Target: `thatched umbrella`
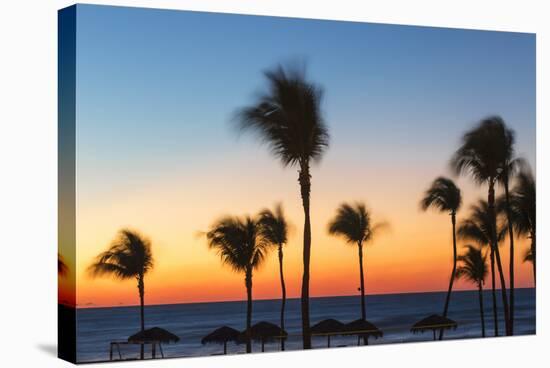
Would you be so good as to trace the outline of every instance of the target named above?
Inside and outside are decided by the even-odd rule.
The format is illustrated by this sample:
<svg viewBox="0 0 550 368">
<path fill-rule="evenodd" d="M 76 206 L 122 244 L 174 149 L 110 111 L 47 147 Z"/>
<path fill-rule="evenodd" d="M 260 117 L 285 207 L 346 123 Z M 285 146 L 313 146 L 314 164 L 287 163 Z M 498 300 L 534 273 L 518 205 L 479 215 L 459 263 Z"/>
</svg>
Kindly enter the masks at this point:
<svg viewBox="0 0 550 368">
<path fill-rule="evenodd" d="M 143 344 L 148 343 L 152 343 L 152 358 L 156 358 L 156 344 L 158 344 L 161 352 L 162 357 L 164 357 L 161 345 L 163 343 L 177 342 L 181 339 L 178 336 L 162 328 L 154 327 L 137 333 L 133 335 L 128 338 L 128 342 Z"/>
<path fill-rule="evenodd" d="M 423 319 L 416 323 L 412 326 L 411 331 L 414 335 L 419 332 L 422 333 L 427 330 L 433 330 L 433 336 L 434 342 L 436 339 L 436 331 L 440 330 L 449 329 L 457 329 L 458 323 L 446 317 L 441 316 L 436 314 L 433 314 Z"/>
<path fill-rule="evenodd" d="M 368 345 L 368 339 L 371 335 L 376 339 L 383 336 L 383 332 L 377 328 L 374 324 L 364 319 L 358 319 L 347 324 L 346 324 L 345 328 L 346 334 L 351 335 L 358 335 L 358 346 L 362 337 L 366 345 Z"/>
<path fill-rule="evenodd" d="M 261 351 L 264 352 L 265 351 L 264 346 L 266 342 L 272 341 L 276 339 L 285 339 L 287 335 L 287 332 L 283 330 L 278 326 L 269 322 L 263 321 L 257 323 L 251 327 L 250 333 L 252 339 L 261 342 Z M 244 342 L 246 339 L 246 329 L 239 335 L 239 342 Z"/>
<path fill-rule="evenodd" d="M 330 347 L 331 335 L 335 335 L 344 332 L 346 326 L 341 322 L 337 320 L 333 319 L 325 319 L 312 326 L 310 330 L 312 335 L 322 336 L 325 335 L 327 336 L 327 347 L 331 348 Z"/>
<path fill-rule="evenodd" d="M 201 342 L 203 345 L 211 343 L 223 344 L 223 354 L 227 354 L 227 342 L 233 341 L 236 342 L 239 340 L 239 331 L 227 326 L 222 326 L 209 334 L 202 339 Z"/>
</svg>

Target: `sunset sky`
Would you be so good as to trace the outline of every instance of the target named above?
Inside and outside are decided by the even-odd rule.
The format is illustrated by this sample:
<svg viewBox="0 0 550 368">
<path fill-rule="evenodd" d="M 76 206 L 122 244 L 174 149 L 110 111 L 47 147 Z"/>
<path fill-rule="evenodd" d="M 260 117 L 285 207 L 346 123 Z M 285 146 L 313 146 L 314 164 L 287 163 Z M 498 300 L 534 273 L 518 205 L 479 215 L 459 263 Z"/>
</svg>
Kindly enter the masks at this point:
<svg viewBox="0 0 550 368">
<path fill-rule="evenodd" d="M 299 297 L 302 271 L 302 235 L 303 219 L 296 168 L 283 168 L 253 136 L 236 134 L 230 120 L 236 109 L 251 103 L 265 84 L 261 73 L 283 61 L 306 61 L 309 79 L 324 87 L 323 111 L 330 133 L 330 146 L 320 164 L 313 168 L 311 207 L 312 225 L 311 296 L 356 295 L 359 282 L 357 248 L 327 234 L 327 224 L 343 201 L 365 201 L 376 221 L 388 221 L 392 227 L 367 246 L 365 260 L 367 294 L 444 290 L 448 285 L 452 256 L 451 224 L 448 214 L 419 211 L 419 201 L 434 177 L 451 174 L 447 165 L 464 132 L 485 116 L 499 113 L 517 134 L 517 152 L 535 166 L 535 36 L 528 34 L 473 31 L 329 21 L 231 15 L 77 5 L 77 240 L 76 265 L 69 263 L 77 283 L 77 305 L 82 306 L 128 305 L 139 303 L 135 282 L 90 278 L 85 272 L 95 255 L 105 250 L 120 228 L 130 227 L 152 239 L 155 268 L 145 279 L 147 304 L 245 299 L 244 277 L 223 266 L 201 235 L 219 216 L 252 214 L 281 201 L 293 228 L 285 255 L 285 273 L 289 297 Z M 254 298 L 277 298 L 280 294 L 276 253 L 254 275 Z M 486 188 L 477 188 L 466 178 L 456 179 L 464 194 L 464 205 L 457 218 L 466 218 L 471 204 L 486 193 Z M 520 262 L 528 242 L 518 242 L 516 286 L 532 287 L 532 266 Z M 507 240 L 501 249 L 507 266 Z M 456 289 L 473 287 L 461 281 Z"/>
</svg>

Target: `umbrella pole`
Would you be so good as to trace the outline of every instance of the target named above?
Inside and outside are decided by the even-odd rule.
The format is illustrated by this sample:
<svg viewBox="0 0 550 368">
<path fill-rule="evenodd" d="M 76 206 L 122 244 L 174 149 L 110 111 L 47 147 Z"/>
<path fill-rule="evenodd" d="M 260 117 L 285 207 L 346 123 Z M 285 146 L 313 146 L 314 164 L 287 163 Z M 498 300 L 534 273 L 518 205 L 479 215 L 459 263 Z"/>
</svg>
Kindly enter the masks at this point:
<svg viewBox="0 0 550 368">
<path fill-rule="evenodd" d="M 369 345 L 368 340 L 368 336 L 364 336 L 366 337 L 363 337 L 365 344 L 365 345 Z"/>
<path fill-rule="evenodd" d="M 156 357 L 156 342 L 153 342 L 152 345 L 152 359 L 155 359 Z"/>
<path fill-rule="evenodd" d="M 227 353 L 227 343 L 228 342 L 224 341 L 224 355 L 228 354 Z"/>
<path fill-rule="evenodd" d="M 361 337 L 362 336 L 358 335 L 357 345 L 360 346 L 360 343 Z"/>
<path fill-rule="evenodd" d="M 327 347 L 330 348 L 331 338 L 330 334 L 328 335 L 327 336 Z"/>
<path fill-rule="evenodd" d="M 261 352 L 264 352 L 265 350 L 264 345 L 265 347 L 265 342 L 263 338 L 261 341 Z"/>
<path fill-rule="evenodd" d="M 433 340 L 436 341 L 436 331 L 434 328 L 433 333 Z"/>
<path fill-rule="evenodd" d="M 161 353 L 161 357 L 164 358 L 163 349 L 162 351 L 162 346 L 159 342 L 159 348 Z"/>
</svg>

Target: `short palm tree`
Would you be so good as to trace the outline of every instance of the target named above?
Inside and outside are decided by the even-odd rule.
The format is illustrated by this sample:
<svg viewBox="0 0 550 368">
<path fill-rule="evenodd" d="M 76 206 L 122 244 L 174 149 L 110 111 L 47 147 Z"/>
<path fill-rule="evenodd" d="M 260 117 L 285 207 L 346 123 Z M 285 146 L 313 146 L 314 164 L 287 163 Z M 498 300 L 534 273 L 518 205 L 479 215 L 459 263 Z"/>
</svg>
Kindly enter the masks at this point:
<svg viewBox="0 0 550 368">
<path fill-rule="evenodd" d="M 336 217 L 329 223 L 328 230 L 329 234 L 343 237 L 348 244 L 357 245 L 358 249 L 360 276 L 361 306 L 361 319 L 366 320 L 365 293 L 363 257 L 363 246 L 374 238 L 375 234 L 383 227 L 388 226 L 384 223 L 373 224 L 371 216 L 364 203 L 357 203 L 353 204 L 343 203 L 337 210 Z"/>
<path fill-rule="evenodd" d="M 246 337 L 246 352 L 251 353 L 251 333 L 252 309 L 252 288 L 253 270 L 258 269 L 262 264 L 265 258 L 267 249 L 265 244 L 259 241 L 258 222 L 248 216 L 242 219 L 235 217 L 225 217 L 215 223 L 206 235 L 209 248 L 216 250 L 221 259 L 222 263 L 227 265 L 237 272 L 241 272 L 245 274 L 245 284 L 247 296 Z"/>
<path fill-rule="evenodd" d="M 424 196 L 421 201 L 421 209 L 425 211 L 430 208 L 434 208 L 441 212 L 447 213 L 451 216 L 453 247 L 453 265 L 443 312 L 443 316 L 447 317 L 448 310 L 457 264 L 456 226 L 456 215 L 462 203 L 461 191 L 452 180 L 444 177 L 440 177 L 435 179 L 429 189 L 426 191 Z M 439 336 L 441 340 L 443 336 L 443 330 L 442 329 Z"/>
<path fill-rule="evenodd" d="M 259 217 L 259 224 L 260 234 L 263 240 L 268 244 L 276 246 L 278 250 L 279 268 L 280 281 L 281 285 L 282 299 L 280 317 L 281 336 L 283 335 L 285 324 L 286 287 L 285 284 L 283 268 L 283 246 L 288 242 L 288 233 L 289 225 L 286 219 L 281 204 L 276 205 L 274 212 L 268 209 L 261 210 Z M 285 340 L 281 338 L 281 350 L 285 350 Z"/>
<path fill-rule="evenodd" d="M 308 81 L 305 76 L 305 71 L 298 68 L 284 68 L 280 66 L 265 73 L 268 83 L 268 89 L 254 104 L 239 111 L 237 117 L 240 129 L 254 131 L 268 145 L 273 155 L 279 159 L 283 166 L 293 166 L 298 168 L 298 176 L 304 213 L 303 254 L 303 271 L 301 297 L 301 306 L 303 349 L 311 349 L 310 319 L 309 314 L 309 287 L 310 271 L 311 237 L 310 204 L 311 180 L 310 169 L 311 163 L 319 161 L 328 146 L 329 136 L 321 111 L 322 89 L 314 83 Z"/>
<path fill-rule="evenodd" d="M 467 174 L 479 185 L 486 184 L 488 188 L 488 208 L 491 222 L 496 224 L 495 194 L 495 185 L 501 178 L 501 174 L 506 171 L 506 167 L 509 163 L 513 147 L 513 133 L 507 129 L 501 117 L 490 117 L 483 120 L 473 129 L 463 135 L 462 144 L 451 159 L 451 166 L 457 174 Z M 512 335 L 510 312 L 505 279 L 500 254 L 497 243 L 496 225 L 492 227 L 493 232 L 490 237 L 491 245 L 493 247 L 499 273 L 503 306 L 505 319 L 506 335 Z"/>
<path fill-rule="evenodd" d="M 516 178 L 516 182 L 510 195 L 510 221 L 515 230 L 517 235 L 529 238 L 531 241 L 530 247 L 526 253 L 524 260 L 532 263 L 533 267 L 533 276 L 536 284 L 536 191 L 535 180 L 529 168 L 525 163 Z"/>
<path fill-rule="evenodd" d="M 58 275 L 62 277 L 67 275 L 68 269 L 68 268 L 63 258 L 59 253 L 58 255 L 58 267 L 57 269 Z"/>
<path fill-rule="evenodd" d="M 136 280 L 139 293 L 140 303 L 140 322 L 141 331 L 145 331 L 144 304 L 144 299 L 145 289 L 144 280 L 145 276 L 153 267 L 153 259 L 150 240 L 135 231 L 127 229 L 122 229 L 107 250 L 99 254 L 93 263 L 89 266 L 88 271 L 92 277 L 108 275 L 121 280 L 132 279 Z M 144 357 L 144 350 L 142 344 L 140 356 L 142 360 Z"/>
<path fill-rule="evenodd" d="M 482 337 L 485 337 L 485 326 L 483 300 L 483 284 L 488 272 L 486 261 L 486 254 L 482 254 L 482 250 L 471 245 L 467 245 L 466 248 L 467 249 L 466 253 L 458 257 L 459 262 L 461 262 L 461 266 L 457 270 L 455 277 L 458 279 L 463 278 L 477 285 L 478 290 L 480 313 L 482 332 Z"/>
<path fill-rule="evenodd" d="M 505 228 L 501 227 L 493 230 L 494 223 L 491 216 L 487 202 L 484 200 L 479 200 L 477 203 L 471 206 L 470 216 L 459 224 L 457 232 L 458 238 L 474 242 L 481 247 L 489 247 L 490 251 L 491 280 L 492 296 L 492 304 L 494 328 L 494 335 L 499 336 L 498 323 L 498 316 L 496 290 L 495 269 L 495 251 L 492 245 L 491 238 L 493 232 L 497 232 L 497 242 L 503 238 L 505 234 Z"/>
</svg>

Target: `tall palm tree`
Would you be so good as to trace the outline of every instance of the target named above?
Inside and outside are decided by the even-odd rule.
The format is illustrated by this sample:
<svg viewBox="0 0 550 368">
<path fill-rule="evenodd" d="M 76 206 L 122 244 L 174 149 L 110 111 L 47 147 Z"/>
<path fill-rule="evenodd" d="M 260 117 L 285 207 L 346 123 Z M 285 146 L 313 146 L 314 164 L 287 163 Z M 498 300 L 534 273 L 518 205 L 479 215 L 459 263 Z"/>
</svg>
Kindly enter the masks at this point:
<svg viewBox="0 0 550 368">
<path fill-rule="evenodd" d="M 133 279 L 137 280 L 140 302 L 140 325 L 141 331 L 145 331 L 144 306 L 144 296 L 145 292 L 144 277 L 153 267 L 153 259 L 150 240 L 135 231 L 127 229 L 122 229 L 106 251 L 99 254 L 88 269 L 89 274 L 93 277 L 108 275 L 120 280 Z M 143 344 L 141 347 L 140 358 L 144 358 Z"/>
<path fill-rule="evenodd" d="M 482 254 L 482 250 L 471 245 L 466 245 L 467 250 L 466 253 L 457 258 L 461 262 L 461 266 L 457 270 L 455 277 L 458 279 L 463 278 L 476 284 L 478 290 L 480 313 L 482 332 L 482 337 L 485 337 L 485 326 L 483 300 L 483 284 L 488 272 L 487 268 L 486 259 L 487 258 L 486 254 Z"/>
<path fill-rule="evenodd" d="M 62 277 L 67 275 L 68 269 L 68 268 L 62 256 L 58 252 L 58 267 L 57 269 L 58 275 Z"/>
<path fill-rule="evenodd" d="M 457 174 L 467 174 L 478 184 L 488 184 L 488 208 L 491 222 L 496 224 L 495 193 L 495 185 L 499 181 L 509 162 L 512 152 L 513 132 L 507 129 L 501 117 L 490 117 L 483 120 L 473 129 L 463 135 L 462 144 L 451 159 L 451 166 Z M 499 250 L 497 245 L 496 225 L 492 227 L 493 232 L 490 238 L 499 273 L 503 306 L 505 318 L 506 335 L 512 335 L 510 312 L 503 269 Z"/>
<path fill-rule="evenodd" d="M 443 317 L 447 316 L 450 300 L 457 264 L 456 226 L 456 215 L 462 203 L 461 191 L 452 180 L 444 177 L 438 177 L 433 182 L 429 189 L 425 193 L 425 194 L 421 201 L 421 209 L 425 211 L 430 208 L 434 208 L 441 212 L 447 213 L 451 216 L 453 247 L 453 265 L 443 312 Z M 442 339 L 443 335 L 443 331 L 442 329 L 438 338 Z"/>
<path fill-rule="evenodd" d="M 533 268 L 533 276 L 536 284 L 536 187 L 534 177 L 529 167 L 524 163 L 521 167 L 521 169 L 516 178 L 516 182 L 511 192 L 509 200 L 510 206 L 510 213 L 509 222 L 514 228 L 517 235 L 529 238 L 531 241 L 530 247 L 527 252 L 524 261 L 532 262 Z"/>
<path fill-rule="evenodd" d="M 282 297 L 280 317 L 281 336 L 284 334 L 285 322 L 286 289 L 283 270 L 283 246 L 288 242 L 288 230 L 289 226 L 283 212 L 282 205 L 277 204 L 274 211 L 265 209 L 260 212 L 259 218 L 260 234 L 263 240 L 267 243 L 276 246 L 278 250 L 279 269 Z M 281 350 L 285 351 L 285 340 L 281 338 Z"/>
<path fill-rule="evenodd" d="M 492 244 L 491 237 L 494 232 L 498 233 L 497 248 L 499 239 L 500 241 L 504 236 L 506 228 L 502 227 L 494 230 L 495 222 L 492 221 L 488 203 L 484 200 L 479 200 L 477 203 L 471 206 L 471 212 L 469 217 L 461 222 L 457 230 L 457 234 L 459 239 L 472 241 L 482 247 L 489 247 L 490 251 L 491 280 L 492 296 L 492 303 L 494 330 L 494 335 L 499 336 L 498 323 L 498 316 L 496 290 L 495 269 L 495 250 Z"/>
<path fill-rule="evenodd" d="M 361 306 L 361 318 L 366 321 L 365 294 L 363 257 L 363 247 L 367 242 L 371 241 L 379 229 L 387 225 L 384 223 L 373 224 L 371 216 L 364 203 L 357 203 L 353 204 L 343 203 L 337 210 L 336 217 L 329 223 L 328 230 L 329 234 L 341 236 L 345 239 L 347 243 L 357 245 L 358 249 L 360 276 Z"/>
<path fill-rule="evenodd" d="M 515 252 L 514 245 L 514 234 L 513 225 L 511 220 L 510 191 L 510 181 L 517 172 L 518 167 L 522 164 L 523 160 L 515 157 L 514 149 L 515 139 L 515 134 L 512 130 L 507 128 L 505 122 L 499 117 L 494 117 L 498 127 L 497 132 L 500 137 L 501 146 L 501 150 L 504 156 L 501 171 L 497 179 L 499 183 L 504 189 L 504 193 L 502 201 L 502 206 L 506 219 L 506 226 L 508 231 L 509 247 L 509 272 L 510 302 L 509 306 L 510 310 L 509 334 L 513 336 L 514 327 L 515 305 L 515 273 L 514 267 Z M 496 206 L 498 212 L 498 198 Z"/>
<path fill-rule="evenodd" d="M 246 339 L 246 352 L 251 353 L 251 334 L 253 270 L 258 269 L 264 261 L 267 249 L 265 244 L 259 241 L 258 232 L 258 222 L 247 216 L 243 219 L 235 217 L 225 217 L 215 223 L 206 235 L 209 248 L 216 250 L 221 259 L 222 263 L 227 265 L 237 272 L 241 272 L 245 274 L 245 284 L 247 295 Z"/>
<path fill-rule="evenodd" d="M 268 89 L 253 105 L 241 109 L 236 116 L 241 130 L 250 130 L 256 133 L 269 147 L 274 156 L 278 158 L 284 166 L 293 166 L 298 168 L 298 177 L 304 214 L 303 251 L 303 270 L 301 298 L 303 349 L 311 349 L 310 319 L 309 314 L 309 289 L 311 242 L 310 204 L 311 181 L 310 168 L 311 163 L 319 161 L 328 146 L 329 136 L 321 111 L 322 89 L 314 83 L 308 81 L 305 76 L 305 71 L 298 68 L 284 68 L 280 66 L 265 73 L 268 83 Z"/>
</svg>

